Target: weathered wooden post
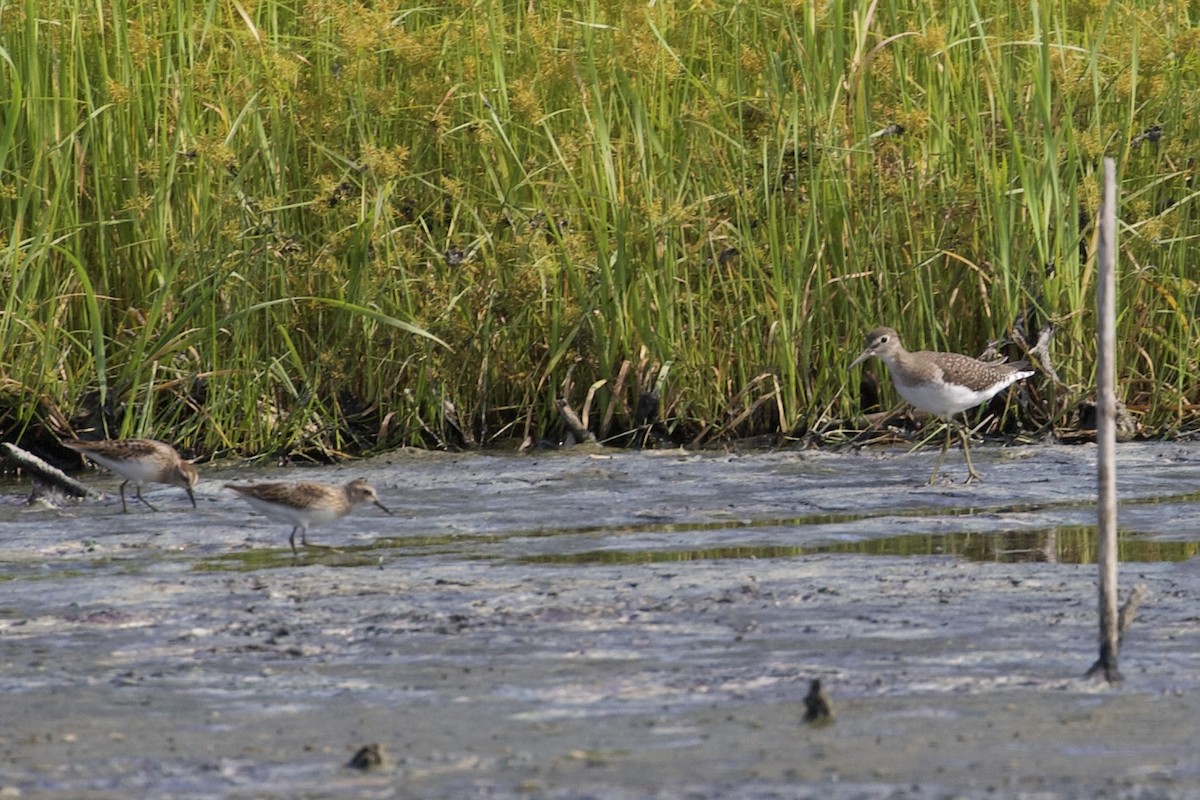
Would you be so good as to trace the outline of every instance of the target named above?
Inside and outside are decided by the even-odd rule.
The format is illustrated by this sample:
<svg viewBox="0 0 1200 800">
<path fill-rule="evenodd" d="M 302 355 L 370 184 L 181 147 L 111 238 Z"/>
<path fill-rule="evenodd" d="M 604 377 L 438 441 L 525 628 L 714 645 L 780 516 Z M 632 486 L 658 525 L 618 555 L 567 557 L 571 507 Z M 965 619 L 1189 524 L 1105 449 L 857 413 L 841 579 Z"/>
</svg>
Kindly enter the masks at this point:
<svg viewBox="0 0 1200 800">
<path fill-rule="evenodd" d="M 1118 664 L 1117 545 L 1117 518 L 1115 428 L 1116 417 L 1115 368 L 1116 175 L 1114 160 L 1106 157 L 1103 162 L 1103 196 L 1100 218 L 1099 260 L 1097 286 L 1097 442 L 1098 500 L 1097 563 L 1099 571 L 1099 658 L 1087 673 L 1092 675 L 1102 670 L 1109 683 L 1121 681 Z"/>
</svg>

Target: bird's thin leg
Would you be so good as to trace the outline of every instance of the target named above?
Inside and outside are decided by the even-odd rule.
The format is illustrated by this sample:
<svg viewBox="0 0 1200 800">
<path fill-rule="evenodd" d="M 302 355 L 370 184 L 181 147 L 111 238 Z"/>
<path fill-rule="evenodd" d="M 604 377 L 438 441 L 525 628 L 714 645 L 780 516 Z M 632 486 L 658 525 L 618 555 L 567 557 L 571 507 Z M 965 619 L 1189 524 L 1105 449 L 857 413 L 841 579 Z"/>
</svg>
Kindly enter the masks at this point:
<svg viewBox="0 0 1200 800">
<path fill-rule="evenodd" d="M 126 484 L 130 481 L 126 480 L 120 485 L 119 489 L 122 505 L 122 509 L 123 513 L 128 513 L 124 492 Z"/>
<path fill-rule="evenodd" d="M 969 442 L 968 444 L 969 434 L 965 428 L 960 428 L 959 431 L 962 442 L 964 454 L 968 470 L 968 477 L 964 483 L 969 483 L 975 480 L 982 480 L 982 476 L 974 469 L 969 452 Z"/>
<path fill-rule="evenodd" d="M 135 484 L 136 491 L 135 498 L 140 501 L 152 510 L 157 512 L 159 510 L 142 496 L 141 485 L 139 484 Z"/>
<path fill-rule="evenodd" d="M 299 555 L 294 541 L 296 532 L 299 528 L 299 526 L 294 526 L 291 532 L 289 539 L 289 543 L 293 552 L 294 556 Z"/>
<path fill-rule="evenodd" d="M 950 427 L 951 422 L 947 419 L 946 424 L 946 433 L 941 451 L 938 460 L 928 481 L 928 485 L 934 484 L 942 466 L 948 450 L 950 443 L 951 432 Z"/>
</svg>

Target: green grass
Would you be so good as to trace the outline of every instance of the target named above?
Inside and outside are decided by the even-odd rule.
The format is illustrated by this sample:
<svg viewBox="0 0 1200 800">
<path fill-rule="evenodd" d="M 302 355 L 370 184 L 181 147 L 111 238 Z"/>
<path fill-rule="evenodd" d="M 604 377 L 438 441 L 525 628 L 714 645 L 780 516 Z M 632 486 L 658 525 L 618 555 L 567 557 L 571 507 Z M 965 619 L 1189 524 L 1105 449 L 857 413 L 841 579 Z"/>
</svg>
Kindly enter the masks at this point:
<svg viewBox="0 0 1200 800">
<path fill-rule="evenodd" d="M 460 442 L 446 408 L 476 443 L 554 429 L 557 397 L 581 407 L 594 386 L 589 421 L 602 438 L 629 428 L 638 392 L 660 387 L 664 413 L 687 440 L 838 427 L 859 414 L 857 377 L 845 368 L 874 324 L 899 327 L 909 346 L 980 352 L 992 340 L 1054 324 L 1053 365 L 1068 386 L 1033 385 L 1041 419 L 1059 419 L 1094 381 L 1093 283 L 1100 157 L 1114 156 L 1120 172 L 1120 393 L 1152 433 L 1169 434 L 1197 422 L 1197 270 L 1190 264 L 1197 227 L 1194 143 L 1200 139 L 1200 32 L 1188 4 L 1060 2 L 603 3 L 454 2 L 447 4 L 165 0 L 0 2 L 0 416 L 4 438 L 19 438 L 31 427 L 103 427 L 109 435 L 159 435 L 197 452 L 344 451 Z M 1161 140 L 1131 144 L 1149 126 L 1162 125 Z"/>
</svg>

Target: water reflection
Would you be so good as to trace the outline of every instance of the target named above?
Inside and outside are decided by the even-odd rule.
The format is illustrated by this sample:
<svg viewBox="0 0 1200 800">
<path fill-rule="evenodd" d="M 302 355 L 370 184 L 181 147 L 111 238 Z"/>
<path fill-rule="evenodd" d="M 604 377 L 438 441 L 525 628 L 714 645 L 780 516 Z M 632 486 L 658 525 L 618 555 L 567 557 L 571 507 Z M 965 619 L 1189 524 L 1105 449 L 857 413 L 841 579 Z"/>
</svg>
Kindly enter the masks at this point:
<svg viewBox="0 0 1200 800">
<path fill-rule="evenodd" d="M 825 553 L 850 553 L 858 555 L 903 556 L 948 555 L 979 562 L 1018 563 L 1042 562 L 1079 564 L 1094 563 L 1097 529 L 1093 526 L 1067 526 L 1038 530 L 1003 531 L 995 533 L 966 532 L 943 534 L 920 534 L 800 546 L 738 546 L 675 550 L 601 550 L 566 554 L 532 555 L 519 560 L 528 563 L 642 563 L 729 559 L 783 558 Z M 1117 543 L 1121 562 L 1149 562 L 1182 561 L 1200 554 L 1200 542 L 1158 541 L 1132 534 L 1123 534 Z"/>
</svg>

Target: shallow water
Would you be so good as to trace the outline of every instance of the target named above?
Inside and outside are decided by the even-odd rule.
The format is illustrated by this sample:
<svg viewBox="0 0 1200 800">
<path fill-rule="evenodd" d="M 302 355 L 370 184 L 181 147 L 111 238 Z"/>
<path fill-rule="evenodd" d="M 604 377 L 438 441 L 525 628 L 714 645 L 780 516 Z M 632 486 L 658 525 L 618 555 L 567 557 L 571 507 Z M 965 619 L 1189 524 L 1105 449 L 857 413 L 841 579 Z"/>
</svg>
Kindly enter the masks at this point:
<svg viewBox="0 0 1200 800">
<path fill-rule="evenodd" d="M 984 483 L 923 485 L 936 454 L 796 452 L 710 454 L 582 450 L 525 456 L 404 451 L 341 468 L 281 471 L 208 468 L 197 490 L 198 510 L 174 487 L 153 487 L 146 496 L 163 511 L 121 514 L 116 498 L 58 509 L 24 507 L 16 484 L 0 505 L 0 682 L 8 708 L 0 740 L 10 766 L 0 773 L 0 791 L 13 796 L 74 796 L 669 797 L 939 797 L 1050 792 L 1055 796 L 1200 796 L 1192 743 L 1200 732 L 1200 634 L 1195 599 L 1200 588 L 1200 448 L 1169 443 L 1120 446 L 1122 587 L 1143 582 L 1150 592 L 1121 659 L 1127 682 L 1111 690 L 1080 678 L 1095 656 L 1094 447 L 977 448 Z M 310 531 L 309 540 L 337 548 L 290 554 L 286 527 L 255 515 L 221 483 L 266 478 L 373 481 L 394 517 L 367 505 L 342 521 Z M 838 722 L 818 730 L 799 723 L 809 679 L 820 677 L 834 698 Z M 367 741 L 384 745 L 386 768 L 365 774 L 342 766 Z M 951 456 L 944 475 L 962 480 L 961 458 Z M 117 482 L 99 474 L 90 480 L 113 492 Z"/>
</svg>

